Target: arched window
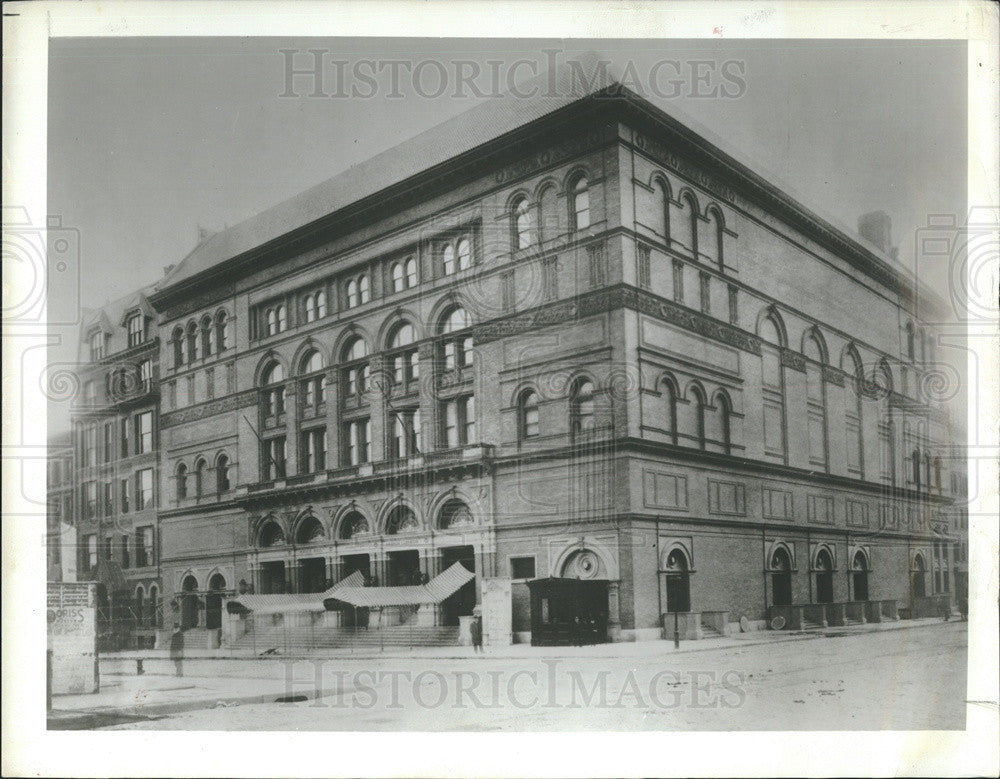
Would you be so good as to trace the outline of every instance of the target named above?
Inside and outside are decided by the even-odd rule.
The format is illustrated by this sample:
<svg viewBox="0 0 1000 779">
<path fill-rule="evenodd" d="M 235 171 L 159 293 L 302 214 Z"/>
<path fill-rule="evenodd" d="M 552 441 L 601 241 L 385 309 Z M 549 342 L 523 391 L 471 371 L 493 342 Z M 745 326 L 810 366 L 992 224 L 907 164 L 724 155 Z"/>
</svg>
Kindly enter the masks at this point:
<svg viewBox="0 0 1000 779">
<path fill-rule="evenodd" d="M 229 458 L 224 454 L 219 454 L 216 460 L 216 486 L 218 494 L 226 492 L 230 489 L 229 468 Z"/>
<path fill-rule="evenodd" d="M 730 420 L 731 416 L 731 403 L 724 392 L 718 390 L 713 399 L 714 408 L 711 415 L 707 436 L 713 445 L 719 448 L 723 452 L 729 455 L 731 448 Z"/>
<path fill-rule="evenodd" d="M 295 538 L 297 544 L 305 545 L 321 541 L 325 538 L 325 533 L 322 525 L 319 520 L 311 516 L 304 519 L 298 526 Z"/>
<path fill-rule="evenodd" d="M 393 535 L 419 530 L 419 523 L 413 511 L 409 508 L 405 506 L 396 506 L 390 513 L 386 521 L 386 535 Z"/>
<path fill-rule="evenodd" d="M 303 413 L 317 413 L 325 399 L 325 384 L 324 363 L 322 355 L 318 350 L 311 350 L 303 356 L 301 363 L 301 374 L 305 377 L 300 384 L 303 402 Z"/>
<path fill-rule="evenodd" d="M 196 322 L 191 321 L 187 327 L 188 355 L 189 362 L 199 359 L 201 355 Z"/>
<path fill-rule="evenodd" d="M 348 540 L 360 534 L 369 533 L 369 528 L 367 520 L 358 511 L 352 511 L 345 516 L 340 523 L 339 536 L 341 540 Z"/>
<path fill-rule="evenodd" d="M 766 455 L 784 459 L 786 455 L 784 373 L 781 362 L 781 348 L 785 345 L 777 322 L 769 315 L 761 324 L 760 333 L 763 342 L 761 347 L 762 369 L 762 385 L 764 425 L 764 450 Z"/>
<path fill-rule="evenodd" d="M 186 348 L 183 330 L 178 326 L 173 331 L 172 336 L 174 360 L 174 369 L 178 368 L 186 362 Z"/>
<path fill-rule="evenodd" d="M 344 393 L 348 396 L 355 396 L 364 393 L 367 388 L 369 374 L 368 351 L 367 345 L 363 338 L 355 336 L 346 343 L 341 353 L 343 366 L 342 371 Z"/>
<path fill-rule="evenodd" d="M 259 547 L 271 547 L 284 544 L 285 540 L 284 533 L 278 524 L 273 521 L 268 521 L 260 531 L 259 542 Z"/>
<path fill-rule="evenodd" d="M 682 197 L 682 201 L 684 205 L 688 210 L 689 238 L 689 247 L 693 257 L 697 260 L 699 255 L 698 236 L 698 229 L 699 211 L 697 203 L 693 195 L 689 192 L 685 192 Z"/>
<path fill-rule="evenodd" d="M 187 498 L 187 466 L 183 463 L 179 463 L 175 471 L 176 487 L 176 496 L 177 500 L 183 500 Z"/>
<path fill-rule="evenodd" d="M 653 185 L 654 194 L 653 203 L 653 226 L 656 232 L 664 237 L 665 243 L 670 244 L 670 220 L 669 216 L 670 198 L 669 188 L 666 182 L 661 179 L 656 179 Z"/>
<path fill-rule="evenodd" d="M 400 292 L 404 290 L 406 286 L 406 281 L 403 264 L 399 262 L 397 262 L 392 265 L 391 272 L 392 283 L 394 292 Z"/>
<path fill-rule="evenodd" d="M 149 626 L 154 627 L 160 627 L 159 591 L 157 587 L 154 585 L 150 587 L 149 596 L 147 603 L 148 612 L 146 621 Z"/>
<path fill-rule="evenodd" d="M 592 430 L 595 422 L 594 405 L 594 384 L 588 379 L 580 379 L 574 385 L 571 395 L 570 415 L 571 433 L 574 439 Z"/>
<path fill-rule="evenodd" d="M 560 223 L 557 190 L 555 184 L 548 184 L 542 190 L 539 196 L 539 203 L 540 219 L 538 227 L 541 241 L 548 241 L 560 235 Z"/>
<path fill-rule="evenodd" d="M 533 390 L 526 390 L 521 394 L 518 405 L 519 415 L 519 438 L 522 440 L 539 436 L 539 419 L 538 396 Z"/>
<path fill-rule="evenodd" d="M 455 261 L 455 250 L 452 244 L 448 243 L 444 248 L 442 256 L 442 265 L 445 276 L 454 274 L 456 270 Z"/>
<path fill-rule="evenodd" d="M 389 341 L 389 348 L 392 352 L 389 357 L 394 384 L 399 387 L 405 387 L 412 381 L 419 378 L 419 360 L 418 351 L 415 345 L 417 339 L 415 330 L 411 324 L 403 323 L 396 327 L 393 331 Z"/>
<path fill-rule="evenodd" d="M 526 197 L 519 197 L 513 204 L 512 211 L 512 215 L 514 223 L 514 244 L 516 249 L 524 249 L 529 247 L 533 242 L 533 234 L 531 220 L 531 210 L 529 202 Z"/>
<path fill-rule="evenodd" d="M 408 258 L 405 263 L 406 286 L 413 288 L 417 283 L 417 261 L 413 258 Z"/>
<path fill-rule="evenodd" d="M 216 316 L 216 338 L 217 350 L 220 352 L 228 348 L 228 317 L 226 311 L 220 311 Z"/>
<path fill-rule="evenodd" d="M 581 230 L 590 226 L 591 222 L 590 213 L 589 186 L 587 177 L 581 174 L 573 182 L 571 189 L 571 217 L 574 230 Z"/>
<path fill-rule="evenodd" d="M 463 238 L 458 241 L 457 247 L 458 261 L 458 266 L 459 270 L 465 270 L 471 267 L 471 244 L 467 239 Z"/>
<path fill-rule="evenodd" d="M 215 353 L 215 334 L 212 321 L 210 317 L 206 315 L 201 319 L 201 329 L 202 353 L 207 357 Z"/>
<path fill-rule="evenodd" d="M 659 421 L 661 426 L 666 430 L 670 437 L 671 443 L 677 444 L 677 394 L 674 386 L 669 380 L 665 379 L 660 383 L 661 399 Z"/>
<path fill-rule="evenodd" d="M 439 528 L 443 530 L 458 527 L 468 526 L 474 524 L 472 515 L 467 505 L 461 500 L 453 499 L 446 502 L 440 510 L 438 524 Z"/>
<path fill-rule="evenodd" d="M 362 304 L 368 303 L 370 300 L 370 283 L 367 274 L 362 274 L 358 281 L 358 286 L 360 302 Z"/>
<path fill-rule="evenodd" d="M 474 357 L 473 338 L 470 330 L 472 323 L 467 311 L 461 307 L 453 308 L 442 320 L 441 332 L 444 337 L 442 345 L 444 369 L 449 370 L 472 366 Z"/>
<path fill-rule="evenodd" d="M 706 427 L 707 399 L 703 391 L 697 385 L 691 388 L 692 403 L 694 407 L 694 429 L 693 433 L 696 444 L 700 449 L 706 449 Z"/>
<path fill-rule="evenodd" d="M 914 448 L 911 454 L 911 464 L 912 468 L 911 475 L 911 481 L 915 484 L 917 489 L 920 489 L 921 483 L 921 454 L 918 448 Z"/>
<path fill-rule="evenodd" d="M 287 331 L 287 310 L 285 304 L 280 304 L 277 308 L 277 323 L 278 333 Z"/>
<path fill-rule="evenodd" d="M 195 492 L 197 497 L 201 497 L 204 493 L 205 479 L 205 473 L 207 466 L 207 464 L 204 459 L 200 459 L 196 462 L 195 469 Z"/>
<path fill-rule="evenodd" d="M 359 306 L 359 299 L 358 282 L 352 278 L 348 283 L 346 291 L 347 295 L 347 308 L 353 308 Z"/>
<path fill-rule="evenodd" d="M 823 347 L 814 331 L 805 337 L 804 350 L 806 372 L 807 422 L 809 450 L 809 459 L 812 464 L 823 467 L 827 466 L 827 423 L 826 390 L 823 372 L 825 360 Z"/>
<path fill-rule="evenodd" d="M 281 383 L 285 379 L 283 367 L 276 361 L 272 361 L 262 374 L 263 400 L 263 413 L 266 418 L 273 422 L 277 420 L 280 415 L 284 413 L 284 387 Z"/>
<path fill-rule="evenodd" d="M 725 267 L 724 258 L 724 234 L 725 227 L 723 215 L 719 209 L 713 205 L 708 209 L 707 214 L 713 229 L 710 234 L 715 243 L 714 250 L 714 260 L 720 271 L 724 271 Z"/>
<path fill-rule="evenodd" d="M 273 308 L 269 308 L 266 312 L 266 333 L 268 336 L 272 336 L 278 333 L 278 326 L 277 311 Z"/>
</svg>

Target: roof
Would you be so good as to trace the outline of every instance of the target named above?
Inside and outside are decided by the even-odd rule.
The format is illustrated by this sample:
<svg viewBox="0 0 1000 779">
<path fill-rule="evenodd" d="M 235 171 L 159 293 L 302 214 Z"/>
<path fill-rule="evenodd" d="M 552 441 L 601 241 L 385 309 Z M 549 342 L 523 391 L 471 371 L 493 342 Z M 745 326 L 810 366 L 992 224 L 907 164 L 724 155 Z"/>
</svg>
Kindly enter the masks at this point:
<svg viewBox="0 0 1000 779">
<path fill-rule="evenodd" d="M 336 600 L 358 607 L 373 607 L 415 605 L 440 603 L 474 578 L 474 574 L 457 562 L 426 584 L 418 585 L 375 587 L 347 587 L 340 590 L 331 600 Z"/>
</svg>

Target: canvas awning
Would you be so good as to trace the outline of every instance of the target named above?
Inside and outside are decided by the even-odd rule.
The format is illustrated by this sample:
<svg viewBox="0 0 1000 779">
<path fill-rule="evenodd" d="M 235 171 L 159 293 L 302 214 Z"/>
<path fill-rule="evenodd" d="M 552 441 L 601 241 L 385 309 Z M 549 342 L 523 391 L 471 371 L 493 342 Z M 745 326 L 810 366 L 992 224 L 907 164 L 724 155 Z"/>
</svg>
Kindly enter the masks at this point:
<svg viewBox="0 0 1000 779">
<path fill-rule="evenodd" d="M 241 595 L 230 601 L 228 605 L 230 609 L 240 607 L 258 614 L 290 613 L 301 612 L 324 612 L 324 601 L 337 595 L 342 589 L 358 587 L 363 584 L 364 576 L 360 571 L 356 571 L 324 592 L 320 593 L 278 594 L 253 594 Z"/>
<path fill-rule="evenodd" d="M 374 608 L 389 606 L 415 605 L 439 603 L 457 591 L 476 576 L 457 561 L 446 570 L 426 584 L 419 585 L 376 587 L 346 587 L 341 589 L 333 596 L 326 599 L 326 609 L 334 610 L 338 601 L 352 606 Z"/>
</svg>

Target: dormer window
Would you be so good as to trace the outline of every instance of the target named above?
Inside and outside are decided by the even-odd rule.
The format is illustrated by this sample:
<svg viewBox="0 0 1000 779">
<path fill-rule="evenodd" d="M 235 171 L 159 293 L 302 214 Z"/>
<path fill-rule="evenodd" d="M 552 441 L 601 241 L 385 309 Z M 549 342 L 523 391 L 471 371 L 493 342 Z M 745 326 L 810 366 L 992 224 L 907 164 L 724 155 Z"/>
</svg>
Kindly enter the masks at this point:
<svg viewBox="0 0 1000 779">
<path fill-rule="evenodd" d="M 91 334 L 89 339 L 90 357 L 93 362 L 104 358 L 105 354 L 105 335 L 103 331 L 97 330 Z"/>
<path fill-rule="evenodd" d="M 128 346 L 131 347 L 137 346 L 146 340 L 146 325 L 145 318 L 141 312 L 135 312 L 128 317 L 126 324 L 128 336 Z"/>
</svg>

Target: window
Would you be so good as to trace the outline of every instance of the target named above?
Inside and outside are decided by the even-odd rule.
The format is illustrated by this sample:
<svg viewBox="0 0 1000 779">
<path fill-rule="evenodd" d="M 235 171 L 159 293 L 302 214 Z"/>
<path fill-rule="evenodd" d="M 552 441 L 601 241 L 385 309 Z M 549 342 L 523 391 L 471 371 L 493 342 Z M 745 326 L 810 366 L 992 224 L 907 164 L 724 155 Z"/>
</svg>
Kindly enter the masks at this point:
<svg viewBox="0 0 1000 779">
<path fill-rule="evenodd" d="M 96 465 L 97 430 L 95 425 L 88 425 L 83 431 L 83 466 L 91 466 Z"/>
<path fill-rule="evenodd" d="M 266 420 L 272 423 L 279 421 L 279 417 L 284 413 L 284 387 L 281 383 L 285 379 L 283 368 L 280 363 L 274 361 L 266 368 L 262 377 L 264 388 L 262 392 L 262 412 Z"/>
<path fill-rule="evenodd" d="M 120 425 L 120 451 L 122 457 L 127 457 L 131 454 L 130 445 L 130 420 L 126 418 L 121 420 Z"/>
<path fill-rule="evenodd" d="M 94 519 L 97 515 L 97 485 L 96 481 L 88 481 L 83 483 L 82 488 L 83 495 L 84 513 L 86 519 Z"/>
<path fill-rule="evenodd" d="M 825 467 L 827 463 L 827 428 L 826 389 L 823 374 L 824 363 L 823 350 L 815 334 L 810 334 L 804 341 L 804 355 L 806 359 L 806 404 L 809 460 L 811 464 Z"/>
<path fill-rule="evenodd" d="M 89 338 L 90 358 L 93 362 L 102 359 L 105 355 L 105 344 L 106 342 L 105 335 L 102 331 L 98 330 L 91 334 Z"/>
<path fill-rule="evenodd" d="M 136 510 L 142 510 L 152 505 L 153 497 L 153 473 L 152 469 L 144 469 L 137 472 L 136 477 Z"/>
<path fill-rule="evenodd" d="M 136 431 L 136 454 L 153 452 L 152 412 L 144 412 L 136 415 L 135 419 Z"/>
<path fill-rule="evenodd" d="M 308 353 L 304 358 L 302 364 L 302 373 L 308 376 L 301 383 L 301 396 L 303 400 L 303 413 L 310 414 L 317 414 L 325 401 L 325 378 L 323 361 L 321 353 L 315 350 Z"/>
<path fill-rule="evenodd" d="M 186 352 L 185 341 L 183 331 L 180 327 L 176 327 L 173 331 L 171 339 L 173 344 L 174 368 L 176 369 L 182 366 L 186 361 Z"/>
<path fill-rule="evenodd" d="M 224 493 L 230 489 L 229 468 L 229 458 L 224 454 L 220 454 L 216 461 L 216 487 L 218 493 Z"/>
<path fill-rule="evenodd" d="M 517 250 L 524 249 L 529 247 L 533 242 L 531 212 L 529 202 L 526 197 L 520 197 L 513 203 L 513 214 L 515 233 L 515 239 L 514 244 Z"/>
<path fill-rule="evenodd" d="M 146 567 L 154 564 L 153 535 L 153 528 L 150 526 L 144 526 L 136 529 L 135 552 L 135 561 L 136 567 Z"/>
<path fill-rule="evenodd" d="M 120 495 L 121 513 L 128 513 L 130 510 L 130 505 L 131 483 L 128 478 L 120 480 Z"/>
<path fill-rule="evenodd" d="M 266 480 L 283 479 L 286 475 L 286 440 L 284 436 L 279 436 L 265 440 L 263 456 L 265 476 Z"/>
<path fill-rule="evenodd" d="M 114 422 L 105 422 L 103 429 L 103 462 L 107 463 L 112 461 L 114 453 Z"/>
<path fill-rule="evenodd" d="M 912 361 L 915 359 L 915 337 L 914 328 L 911 322 L 907 322 L 905 329 L 906 345 L 906 352 L 909 360 Z"/>
<path fill-rule="evenodd" d="M 442 406 L 442 433 L 443 445 L 447 448 L 453 448 L 470 444 L 475 442 L 475 405 L 473 396 L 464 396 L 443 401 Z"/>
<path fill-rule="evenodd" d="M 313 473 L 324 470 L 326 466 L 326 428 L 316 428 L 301 432 L 300 443 L 301 473 Z"/>
<path fill-rule="evenodd" d="M 112 536 L 105 537 L 104 552 L 104 556 L 106 560 L 110 561 L 113 556 L 113 544 L 114 540 Z"/>
<path fill-rule="evenodd" d="M 587 247 L 587 252 L 590 280 L 590 287 L 602 287 L 606 282 L 606 262 L 603 244 L 593 244 Z"/>
<path fill-rule="evenodd" d="M 364 340 L 359 337 L 353 337 L 345 346 L 342 352 L 342 362 L 346 364 L 342 370 L 344 396 L 357 396 L 366 392 L 369 375 L 368 348 Z"/>
<path fill-rule="evenodd" d="M 728 398 L 723 392 L 718 391 L 713 399 L 714 408 L 706 434 L 709 440 L 724 453 L 729 454 L 731 446 L 730 428 L 731 404 Z"/>
<path fill-rule="evenodd" d="M 141 385 L 142 392 L 148 392 L 152 390 L 153 378 L 153 373 L 152 362 L 148 360 L 144 360 L 139 363 L 138 369 Z"/>
<path fill-rule="evenodd" d="M 571 435 L 575 438 L 586 432 L 593 430 L 594 426 L 594 385 L 589 379 L 581 379 L 575 385 L 571 397 Z"/>
<path fill-rule="evenodd" d="M 670 380 L 665 379 L 660 383 L 661 395 L 661 403 L 660 410 L 663 429 L 669 434 L 671 443 L 677 444 L 677 392 L 674 385 Z"/>
<path fill-rule="evenodd" d="M 370 298 L 370 283 L 367 274 L 363 274 L 358 277 L 350 280 L 347 285 L 347 308 L 353 308 L 369 302 Z"/>
<path fill-rule="evenodd" d="M 454 274 L 456 270 L 455 261 L 455 253 L 454 248 L 450 243 L 444 247 L 442 258 L 442 265 L 445 276 Z"/>
<path fill-rule="evenodd" d="M 406 282 L 408 287 L 414 287 L 417 283 L 417 264 L 415 258 L 408 258 L 405 263 Z"/>
<path fill-rule="evenodd" d="M 525 439 L 539 436 L 539 423 L 538 396 L 533 390 L 527 390 L 521 395 L 519 403 L 519 439 Z"/>
<path fill-rule="evenodd" d="M 458 261 L 459 270 L 465 270 L 471 267 L 471 246 L 469 241 L 463 238 L 459 240 L 457 245 Z"/>
<path fill-rule="evenodd" d="M 694 197 L 689 191 L 682 195 L 681 200 L 685 207 L 689 209 L 689 248 L 693 257 L 697 260 L 699 252 L 698 241 L 698 227 L 699 211 L 697 203 Z"/>
<path fill-rule="evenodd" d="M 392 453 L 394 457 L 399 458 L 410 456 L 419 453 L 419 440 L 421 425 L 419 409 L 410 408 L 391 412 L 393 418 Z"/>
<path fill-rule="evenodd" d="M 201 357 L 201 351 L 197 325 L 193 322 L 190 322 L 187 327 L 187 358 L 188 362 L 193 362 Z"/>
<path fill-rule="evenodd" d="M 315 321 L 326 316 L 326 296 L 324 290 L 320 290 L 313 293 L 307 294 L 304 301 L 305 315 L 306 323 Z"/>
<path fill-rule="evenodd" d="M 140 313 L 133 313 L 127 320 L 128 346 L 133 347 L 143 343 L 146 339 L 146 330 L 145 317 Z"/>
<path fill-rule="evenodd" d="M 102 485 L 103 500 L 102 515 L 109 518 L 115 514 L 115 508 L 113 484 L 112 482 L 104 482 Z"/>
<path fill-rule="evenodd" d="M 712 236 L 715 242 L 715 254 L 714 259 L 720 271 L 725 271 L 724 252 L 724 242 L 725 228 L 723 215 L 719 209 L 714 204 L 706 209 L 706 217 L 714 227 L 714 235 Z"/>
<path fill-rule="evenodd" d="M 390 356 L 390 362 L 394 384 L 398 387 L 404 387 L 412 381 L 419 378 L 419 362 L 418 351 L 415 347 L 416 339 L 416 332 L 411 324 L 406 323 L 398 326 L 394 331 L 390 340 L 389 347 L 393 352 Z"/>
<path fill-rule="evenodd" d="M 205 480 L 205 473 L 207 466 L 206 460 L 198 459 L 195 464 L 194 478 L 195 488 L 195 496 L 199 498 L 204 494 Z"/>
<path fill-rule="evenodd" d="M 510 574 L 512 579 L 533 579 L 535 576 L 535 559 L 532 555 L 522 557 L 510 557 Z"/>
<path fill-rule="evenodd" d="M 366 418 L 349 421 L 345 425 L 345 459 L 349 465 L 357 465 L 368 462 L 369 458 L 370 430 L 370 421 Z"/>
<path fill-rule="evenodd" d="M 445 336 L 443 346 L 444 370 L 452 370 L 459 367 L 470 367 L 473 363 L 473 337 L 467 332 L 471 326 L 471 321 L 465 309 L 460 307 L 452 310 L 443 321 L 442 332 Z"/>
<path fill-rule="evenodd" d="M 228 348 L 228 314 L 224 311 L 220 311 L 216 316 L 215 324 L 216 332 L 216 341 L 218 353 Z"/>
<path fill-rule="evenodd" d="M 765 454 L 784 458 L 786 453 L 784 382 L 784 374 L 781 362 L 780 350 L 783 345 L 780 332 L 773 318 L 769 317 L 762 324 L 760 333 L 763 343 L 761 348 L 764 439 Z"/>
<path fill-rule="evenodd" d="M 397 262 L 392 265 L 391 271 L 392 283 L 394 292 L 402 292 L 406 287 L 406 280 L 402 263 Z"/>
<path fill-rule="evenodd" d="M 707 400 L 702 391 L 698 387 L 691 388 L 692 402 L 694 404 L 695 418 L 695 433 L 697 446 L 701 449 L 705 449 L 706 445 L 706 412 Z"/>
<path fill-rule="evenodd" d="M 571 188 L 571 200 L 572 208 L 571 212 L 572 224 L 574 230 L 581 230 L 590 226 L 590 208 L 588 182 L 586 176 L 579 176 L 574 182 Z"/>
<path fill-rule="evenodd" d="M 120 537 L 120 560 L 122 569 L 131 567 L 129 537 L 127 534 Z"/>
<path fill-rule="evenodd" d="M 85 553 L 84 566 L 85 570 L 90 571 L 94 570 L 97 565 L 97 537 L 93 534 L 89 534 L 84 537 L 84 545 Z"/>
<path fill-rule="evenodd" d="M 921 462 L 921 457 L 919 449 L 913 449 L 911 456 L 911 464 L 912 468 L 911 475 L 911 482 L 915 484 L 917 489 L 919 490 L 921 485 L 921 470 L 920 466 Z"/>
</svg>

